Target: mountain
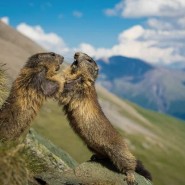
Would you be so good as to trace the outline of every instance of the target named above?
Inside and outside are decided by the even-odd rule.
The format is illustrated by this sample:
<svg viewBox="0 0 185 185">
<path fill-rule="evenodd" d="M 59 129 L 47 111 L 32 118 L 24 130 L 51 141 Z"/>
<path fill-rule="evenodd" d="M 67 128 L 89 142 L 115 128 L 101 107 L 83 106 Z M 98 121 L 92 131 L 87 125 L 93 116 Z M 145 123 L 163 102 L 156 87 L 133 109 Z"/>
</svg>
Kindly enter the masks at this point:
<svg viewBox="0 0 185 185">
<path fill-rule="evenodd" d="M 177 62 L 167 65 L 168 68 L 176 69 L 181 70 L 185 69 L 185 62 Z"/>
<path fill-rule="evenodd" d="M 101 68 L 101 73 L 105 74 L 107 77 L 106 79 L 110 80 L 114 80 L 116 78 L 120 78 L 129 76 L 133 76 L 136 79 L 140 78 L 140 76 L 153 69 L 155 68 L 149 64 L 148 64 L 143 61 L 138 59 L 134 59 L 120 56 L 114 56 L 105 61 L 101 60 L 96 61 L 100 64 Z"/>
<path fill-rule="evenodd" d="M 100 65 L 100 74 L 99 83 L 103 86 L 119 96 L 135 103 L 145 108 L 172 115 L 178 118 L 185 119 L 185 72 L 181 70 L 171 69 L 166 68 L 162 67 L 156 67 L 149 64 L 143 61 L 138 59 L 134 59 L 120 56 L 115 56 L 105 60 L 98 60 L 98 64 Z"/>
<path fill-rule="evenodd" d="M 154 180 L 154 184 L 163 185 L 167 185 L 171 184 L 180 185 L 185 184 L 184 174 L 185 164 L 184 145 L 185 147 L 185 122 L 171 117 L 144 109 L 134 104 L 119 98 L 101 86 L 97 85 L 96 87 L 101 105 L 103 110 L 114 126 L 126 139 L 131 149 L 137 158 L 143 161 L 145 165 L 152 173 Z M 61 109 L 55 101 L 49 100 L 45 104 L 38 115 L 33 124 L 33 127 L 41 134 L 66 151 L 79 162 L 85 161 L 89 160 L 91 154 L 83 143 L 74 133 L 70 127 L 68 122 Z M 7 44 L 6 47 L 6 51 L 0 43 L 0 57 L 3 57 L 9 67 L 8 67 L 7 72 L 12 75 L 9 77 L 16 78 L 14 73 L 19 71 L 21 66 L 25 63 L 27 57 L 29 57 L 32 52 L 39 52 L 43 49 L 33 42 L 21 35 L 17 31 L 2 23 L 0 23 L 0 40 Z M 4 38 L 6 34 L 12 35 L 10 36 L 16 40 L 20 40 L 16 44 L 8 38 Z M 30 43 L 30 47 L 24 47 L 24 45 Z M 151 67 L 146 67 L 146 71 L 150 68 L 152 71 Z"/>
</svg>

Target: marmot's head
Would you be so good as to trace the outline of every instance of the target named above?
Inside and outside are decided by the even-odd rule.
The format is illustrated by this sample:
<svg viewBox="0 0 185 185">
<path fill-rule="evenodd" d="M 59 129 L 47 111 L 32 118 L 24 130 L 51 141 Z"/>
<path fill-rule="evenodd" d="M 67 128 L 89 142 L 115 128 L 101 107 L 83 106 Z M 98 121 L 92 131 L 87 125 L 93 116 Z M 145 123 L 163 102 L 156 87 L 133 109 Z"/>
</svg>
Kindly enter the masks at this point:
<svg viewBox="0 0 185 185">
<path fill-rule="evenodd" d="M 81 52 L 76 52 L 74 56 L 75 61 L 74 61 L 72 65 L 71 64 L 72 73 L 81 73 L 83 77 L 84 75 L 85 80 L 88 80 L 94 82 L 96 79 L 98 75 L 98 70 L 99 70 L 97 65 L 95 61 L 90 57 L 86 54 Z"/>
<path fill-rule="evenodd" d="M 98 67 L 95 61 L 90 57 L 86 54 L 81 52 L 77 52 L 74 56 L 74 62 L 71 64 L 70 69 L 68 75 L 67 73 L 68 78 L 65 83 L 64 85 L 64 89 L 61 97 L 62 101 L 63 101 L 67 100 L 65 98 L 67 97 L 68 99 L 75 98 L 79 98 L 82 94 L 82 96 L 86 93 L 87 93 L 92 90 L 91 87 L 94 86 L 94 83 L 98 75 Z"/>
<path fill-rule="evenodd" d="M 34 69 L 38 68 L 45 69 L 47 71 L 51 71 L 49 72 L 54 73 L 60 69 L 60 65 L 63 63 L 64 57 L 57 54 L 53 52 L 48 52 L 46 53 L 38 53 L 30 57 L 27 62 L 25 66 L 25 67 Z"/>
<path fill-rule="evenodd" d="M 31 56 L 26 63 L 21 72 L 20 76 L 16 82 L 18 82 L 18 86 L 26 88 L 26 89 L 31 88 L 37 91 L 37 93 L 45 95 L 46 97 L 51 96 L 52 96 L 56 93 L 59 88 L 59 84 L 57 80 L 54 79 L 56 75 L 57 75 L 60 68 L 60 65 L 63 63 L 64 57 L 59 55 L 52 52 L 49 52 L 45 53 L 38 53 L 34 55 Z"/>
</svg>

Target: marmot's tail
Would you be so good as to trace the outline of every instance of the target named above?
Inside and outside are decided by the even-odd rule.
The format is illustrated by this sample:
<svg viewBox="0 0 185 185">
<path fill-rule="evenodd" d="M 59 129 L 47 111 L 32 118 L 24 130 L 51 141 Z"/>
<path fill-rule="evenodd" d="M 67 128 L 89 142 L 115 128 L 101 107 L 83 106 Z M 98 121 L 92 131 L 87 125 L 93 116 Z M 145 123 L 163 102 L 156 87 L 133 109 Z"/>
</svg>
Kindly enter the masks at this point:
<svg viewBox="0 0 185 185">
<path fill-rule="evenodd" d="M 139 174 L 143 176 L 147 179 L 151 181 L 152 181 L 152 177 L 150 172 L 146 169 L 140 160 L 137 160 L 136 170 L 135 171 Z"/>
</svg>

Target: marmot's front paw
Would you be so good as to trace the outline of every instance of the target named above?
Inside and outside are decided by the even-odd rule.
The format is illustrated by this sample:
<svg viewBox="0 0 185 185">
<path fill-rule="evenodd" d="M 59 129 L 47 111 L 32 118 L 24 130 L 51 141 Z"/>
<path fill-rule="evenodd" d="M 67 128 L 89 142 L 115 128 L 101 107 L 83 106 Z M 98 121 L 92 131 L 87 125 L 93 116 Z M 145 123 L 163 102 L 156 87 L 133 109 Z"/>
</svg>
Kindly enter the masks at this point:
<svg viewBox="0 0 185 185">
<path fill-rule="evenodd" d="M 124 180 L 128 182 L 126 183 L 129 185 L 138 185 L 138 184 L 135 180 L 134 172 L 131 171 L 127 171 L 129 172 L 126 172 L 126 176 Z"/>
</svg>

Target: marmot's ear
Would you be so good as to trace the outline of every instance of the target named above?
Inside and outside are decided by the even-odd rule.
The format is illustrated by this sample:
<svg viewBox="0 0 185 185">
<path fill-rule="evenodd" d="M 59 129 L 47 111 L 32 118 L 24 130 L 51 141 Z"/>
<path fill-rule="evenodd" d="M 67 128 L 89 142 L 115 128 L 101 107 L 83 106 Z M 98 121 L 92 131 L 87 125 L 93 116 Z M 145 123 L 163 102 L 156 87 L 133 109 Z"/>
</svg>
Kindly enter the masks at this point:
<svg viewBox="0 0 185 185">
<path fill-rule="evenodd" d="M 36 88 L 41 91 L 42 91 L 42 93 L 46 96 L 51 96 L 55 94 L 58 90 L 59 88 L 59 84 L 55 81 L 50 80 L 46 78 L 46 71 L 45 69 L 40 72 L 38 74 L 35 78 L 34 83 L 36 87 L 34 88 Z"/>
</svg>

